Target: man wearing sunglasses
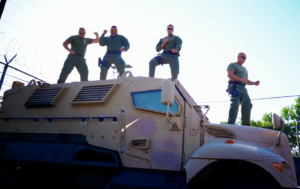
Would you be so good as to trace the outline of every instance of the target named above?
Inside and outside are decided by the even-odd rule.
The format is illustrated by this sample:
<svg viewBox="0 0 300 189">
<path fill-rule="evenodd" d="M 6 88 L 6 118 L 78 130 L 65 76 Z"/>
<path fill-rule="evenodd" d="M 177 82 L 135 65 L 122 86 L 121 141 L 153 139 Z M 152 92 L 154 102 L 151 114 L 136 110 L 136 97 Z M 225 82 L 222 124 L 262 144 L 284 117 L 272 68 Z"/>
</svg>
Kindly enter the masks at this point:
<svg viewBox="0 0 300 189">
<path fill-rule="evenodd" d="M 125 63 L 121 56 L 121 53 L 127 51 L 130 47 L 130 45 L 128 41 L 124 36 L 120 35 L 118 35 L 117 27 L 116 26 L 112 26 L 110 31 L 111 35 L 108 37 L 104 37 L 108 30 L 104 30 L 104 31 L 100 38 L 100 43 L 99 41 L 100 46 L 107 46 L 107 51 L 103 59 L 103 62 L 100 57 L 98 63 L 100 67 L 101 72 L 100 73 L 100 80 L 106 80 L 108 70 L 111 66 L 111 64 L 115 64 L 120 76 L 125 72 Z"/>
<path fill-rule="evenodd" d="M 229 80 L 228 87 L 227 91 L 230 97 L 230 101 L 231 101 L 229 113 L 228 124 L 235 124 L 238 112 L 239 106 L 241 104 L 242 121 L 242 125 L 249 126 L 250 126 L 250 118 L 252 106 L 252 104 L 246 88 L 245 85 L 254 85 L 258 86 L 260 83 L 260 81 L 253 82 L 249 80 L 248 79 L 248 73 L 245 67 L 241 66 L 245 63 L 246 59 L 246 54 L 241 52 L 242 53 L 239 53 L 237 58 L 237 62 L 229 64 L 228 68 L 227 69 Z"/>
<path fill-rule="evenodd" d="M 76 67 L 80 75 L 81 79 L 81 81 L 88 81 L 88 68 L 86 64 L 86 60 L 84 58 L 86 51 L 87 45 L 94 43 L 98 43 L 99 41 L 99 37 L 97 32 L 93 33 L 96 35 L 96 39 L 86 38 L 84 38 L 86 33 L 85 29 L 80 27 L 79 31 L 79 35 L 75 35 L 68 38 L 63 44 L 64 48 L 68 51 L 69 51 L 69 54 L 67 58 L 64 63 L 61 73 L 59 77 L 58 83 L 64 83 L 68 76 L 70 74 L 74 67 Z M 71 48 L 70 50 L 68 46 L 70 44 L 71 44 Z"/>
<path fill-rule="evenodd" d="M 170 25 L 167 26 L 167 30 L 168 36 L 161 39 L 159 41 L 156 47 L 157 52 L 160 52 L 163 48 L 163 52 L 162 54 L 157 56 L 152 59 L 151 60 L 149 64 L 149 77 L 154 77 L 155 73 L 155 67 L 161 64 L 162 65 L 168 63 L 170 67 L 171 71 L 172 79 L 177 79 L 179 72 L 179 62 L 178 58 L 179 56 L 179 52 L 181 49 L 182 45 L 182 41 L 178 36 L 174 36 L 173 34 L 174 30 L 174 26 L 170 24 Z"/>
</svg>

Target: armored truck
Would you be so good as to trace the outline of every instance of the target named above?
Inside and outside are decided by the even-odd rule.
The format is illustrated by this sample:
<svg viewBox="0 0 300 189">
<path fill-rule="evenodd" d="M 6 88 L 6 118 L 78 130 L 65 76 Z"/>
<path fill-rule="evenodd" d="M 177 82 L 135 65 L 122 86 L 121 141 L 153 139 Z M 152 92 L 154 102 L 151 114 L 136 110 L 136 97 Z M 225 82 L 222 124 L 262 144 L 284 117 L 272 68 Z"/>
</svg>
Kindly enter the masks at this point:
<svg viewBox="0 0 300 189">
<path fill-rule="evenodd" d="M 131 72 L 127 71 L 118 79 L 57 84 L 37 83 L 33 80 L 26 86 L 16 86 L 4 92 L 0 115 L 0 188 L 86 188 L 103 188 L 108 189 L 115 188 L 146 189 L 155 188 L 168 189 L 225 188 L 232 189 L 239 188 L 297 188 L 297 183 L 295 170 L 288 139 L 282 131 L 284 124 L 275 114 L 273 119 L 276 128 L 281 126 L 281 131 L 236 125 L 211 123 L 207 117 L 208 105 L 197 105 L 182 84 L 177 80 L 142 77 L 134 77 Z"/>
</svg>

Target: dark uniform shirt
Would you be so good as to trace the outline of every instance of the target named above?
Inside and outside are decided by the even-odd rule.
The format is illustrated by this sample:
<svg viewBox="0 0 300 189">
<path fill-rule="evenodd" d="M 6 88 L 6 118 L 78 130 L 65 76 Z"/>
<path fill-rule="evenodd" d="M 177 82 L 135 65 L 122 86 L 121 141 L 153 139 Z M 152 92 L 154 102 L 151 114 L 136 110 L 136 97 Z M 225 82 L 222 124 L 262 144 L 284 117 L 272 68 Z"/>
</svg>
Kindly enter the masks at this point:
<svg viewBox="0 0 300 189">
<path fill-rule="evenodd" d="M 84 56 L 85 56 L 87 45 L 91 44 L 93 41 L 93 39 L 89 38 L 82 38 L 78 35 L 74 35 L 76 36 L 72 36 L 67 39 L 68 43 L 69 41 L 71 45 L 71 50 L 75 51 L 76 53 L 81 55 Z"/>
<path fill-rule="evenodd" d="M 100 46 L 107 46 L 107 51 L 118 51 L 120 47 L 121 48 L 124 47 L 124 50 L 127 51 L 130 47 L 130 45 L 128 41 L 124 36 L 120 35 L 105 37 L 104 34 L 102 34 L 99 42 Z"/>
<path fill-rule="evenodd" d="M 169 41 L 163 48 L 164 51 L 168 51 L 175 48 L 176 50 L 176 48 L 180 48 L 181 50 L 182 44 L 182 40 L 177 36 L 172 35 L 169 37 L 168 36 L 161 39 L 159 41 L 156 47 L 157 52 L 161 51 L 162 47 L 161 49 L 161 44 L 166 40 L 164 39 L 169 38 Z"/>
</svg>

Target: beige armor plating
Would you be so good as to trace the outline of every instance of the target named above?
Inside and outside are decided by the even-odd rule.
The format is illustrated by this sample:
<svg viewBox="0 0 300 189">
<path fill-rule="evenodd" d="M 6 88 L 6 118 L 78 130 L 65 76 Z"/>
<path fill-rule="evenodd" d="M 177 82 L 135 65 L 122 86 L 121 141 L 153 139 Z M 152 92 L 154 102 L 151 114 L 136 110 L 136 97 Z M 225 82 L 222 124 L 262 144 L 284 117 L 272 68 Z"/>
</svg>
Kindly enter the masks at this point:
<svg viewBox="0 0 300 189">
<path fill-rule="evenodd" d="M 297 187 L 296 175 L 288 141 L 285 134 L 280 135 L 279 145 L 270 150 L 277 136 L 277 131 L 252 127 L 248 127 L 226 124 L 211 124 L 191 97 L 179 82 L 155 78 L 141 77 L 133 77 L 130 72 L 125 72 L 120 79 L 110 80 L 79 82 L 60 84 L 42 85 L 38 86 L 33 81 L 27 86 L 18 86 L 5 92 L 0 115 L 0 132 L 81 134 L 85 136 L 90 145 L 118 151 L 124 167 L 177 171 L 183 170 L 187 173 L 187 183 L 200 172 L 206 166 L 221 159 L 236 159 L 248 161 L 261 167 L 267 171 L 284 187 Z M 168 110 L 164 112 L 134 106 L 132 93 L 136 92 L 157 90 L 162 89 L 160 102 L 170 107 L 175 100 L 179 106 L 178 111 L 175 115 Z M 52 107 L 26 108 L 24 104 L 49 98 Z M 271 163 L 279 163 L 282 167 L 281 173 Z M 108 90 L 100 94 L 95 99 L 95 91 L 102 91 L 102 87 Z M 39 91 L 46 92 L 49 96 L 39 96 Z M 224 143 L 229 139 L 233 140 L 234 144 Z"/>
</svg>

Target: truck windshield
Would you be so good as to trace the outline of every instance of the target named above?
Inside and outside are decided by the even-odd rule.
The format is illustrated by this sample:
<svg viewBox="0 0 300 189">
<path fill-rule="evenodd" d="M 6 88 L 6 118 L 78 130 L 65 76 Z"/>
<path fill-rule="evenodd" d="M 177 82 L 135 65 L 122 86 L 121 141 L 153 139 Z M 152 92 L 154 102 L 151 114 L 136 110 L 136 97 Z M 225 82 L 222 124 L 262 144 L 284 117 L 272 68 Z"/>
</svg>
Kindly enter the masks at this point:
<svg viewBox="0 0 300 189">
<path fill-rule="evenodd" d="M 133 102 L 134 107 L 144 109 L 150 110 L 158 112 L 166 113 L 167 107 L 166 105 L 162 104 L 161 103 L 161 91 L 160 89 L 158 90 L 145 91 L 137 92 L 132 92 L 131 94 Z M 174 102 L 172 106 L 170 106 L 170 112 L 171 112 L 175 115 L 179 113 L 179 105 L 175 99 Z"/>
</svg>

